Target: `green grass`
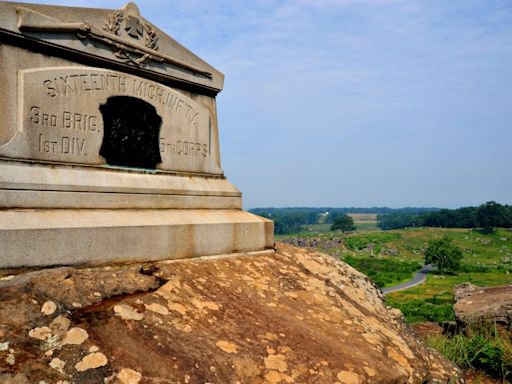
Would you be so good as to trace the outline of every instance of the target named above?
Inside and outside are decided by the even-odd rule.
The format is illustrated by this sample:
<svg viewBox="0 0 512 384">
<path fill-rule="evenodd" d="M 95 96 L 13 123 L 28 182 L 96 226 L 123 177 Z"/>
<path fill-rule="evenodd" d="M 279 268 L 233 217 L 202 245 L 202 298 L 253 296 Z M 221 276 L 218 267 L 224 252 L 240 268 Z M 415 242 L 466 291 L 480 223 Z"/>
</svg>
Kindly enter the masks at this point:
<svg viewBox="0 0 512 384">
<path fill-rule="evenodd" d="M 310 237 L 316 235 L 333 234 L 331 235 L 339 236 L 339 232 L 331 232 L 330 228 L 332 224 L 322 223 L 324 224 L 313 224 L 303 225 L 301 228 L 301 232 L 296 234 L 276 235 L 276 239 L 285 239 L 291 237 L 296 237 L 299 235 L 302 237 Z M 379 230 L 377 224 L 376 215 L 371 215 L 365 214 L 361 215 L 355 214 L 348 214 L 353 217 L 356 228 L 356 232 L 364 232 L 375 231 Z"/>
<path fill-rule="evenodd" d="M 418 299 L 398 300 L 389 295 L 386 298 L 387 304 L 400 309 L 408 323 L 414 323 L 430 321 L 437 322 L 454 321 L 455 319 L 453 309 L 453 297 L 447 296 L 436 296 Z"/>
<path fill-rule="evenodd" d="M 365 232 L 368 231 L 373 231 L 378 230 L 377 223 L 378 222 L 359 222 L 355 221 L 356 230 L 359 231 Z"/>
<path fill-rule="evenodd" d="M 397 271 L 386 267 L 386 260 L 393 260 L 390 262 L 423 264 L 423 252 L 430 240 L 447 236 L 463 250 L 463 270 L 456 275 L 442 275 L 430 274 L 425 283 L 407 290 L 391 293 L 386 296 L 388 304 L 401 308 L 408 322 L 435 321 L 445 321 L 453 318 L 449 311 L 453 303 L 453 287 L 467 281 L 480 286 L 504 285 L 512 284 L 512 263 L 506 261 L 507 256 L 512 261 L 512 231 L 499 229 L 490 234 L 464 229 L 416 228 L 386 231 L 375 231 L 347 234 L 325 231 L 328 225 L 324 223 L 323 227 L 313 227 L 317 232 L 308 232 L 280 237 L 276 240 L 299 237 L 329 240 L 335 238 L 344 240 L 344 244 L 336 248 L 319 248 L 319 250 L 348 261 L 357 269 L 374 279 L 379 285 L 386 287 L 404 282 L 414 274 L 397 273 L 403 264 L 396 264 Z M 393 256 L 379 254 L 381 249 L 389 250 L 396 249 L 399 253 Z M 367 248 L 373 242 L 373 250 Z"/>
<path fill-rule="evenodd" d="M 453 314 L 449 316 L 447 314 L 447 307 L 452 313 L 453 299 L 453 287 L 464 282 L 471 282 L 476 285 L 481 286 L 506 285 L 512 283 L 512 275 L 497 271 L 482 273 L 475 272 L 467 273 L 460 273 L 456 275 L 446 275 L 428 274 L 426 283 L 406 290 L 391 293 L 385 296 L 387 304 L 401 309 L 408 323 L 414 323 L 428 321 L 440 322 L 454 320 Z"/>
<path fill-rule="evenodd" d="M 398 284 L 412 278 L 417 270 L 422 267 L 419 263 L 414 261 L 410 262 L 404 262 L 387 258 L 363 258 L 346 255 L 343 259 L 347 263 L 368 276 L 380 287 L 385 287 Z"/>
<path fill-rule="evenodd" d="M 354 235 L 346 237 L 346 241 L 345 242 L 348 248 L 354 250 L 361 250 L 366 249 L 368 245 L 373 244 L 379 248 L 378 253 L 380 250 L 381 246 L 392 241 L 401 237 L 400 233 L 389 233 L 380 231 L 376 231 L 376 232 Z"/>
<path fill-rule="evenodd" d="M 453 287 L 464 282 L 470 282 L 479 286 L 506 285 L 512 283 L 512 275 L 496 271 L 491 272 L 481 273 L 474 272 L 468 273 L 459 273 L 456 275 L 445 275 L 429 274 L 425 283 L 407 290 L 391 293 L 388 296 L 401 301 L 415 299 L 422 299 L 437 296 L 452 297 Z"/>
<path fill-rule="evenodd" d="M 302 226 L 301 234 L 305 235 L 306 234 L 321 234 L 331 232 L 330 228 L 332 224 L 311 224 Z M 357 222 L 356 220 L 355 224 L 356 228 L 356 232 L 363 232 L 374 231 L 378 230 L 376 223 L 370 222 Z M 294 234 L 291 236 L 296 236 L 298 234 Z M 333 233 L 339 233 L 338 231 Z M 285 236 L 289 236 L 291 235 L 283 235 Z"/>
<path fill-rule="evenodd" d="M 348 215 L 352 217 L 357 231 L 360 232 L 374 231 L 379 229 L 377 225 L 377 214 L 359 214 L 349 213 Z"/>
<path fill-rule="evenodd" d="M 357 223 L 356 221 L 355 225 L 357 230 L 360 231 L 366 232 L 369 231 L 375 231 L 379 229 L 379 227 L 377 227 L 377 223 L 362 223 L 364 222 Z"/>
<path fill-rule="evenodd" d="M 311 225 L 306 225 L 302 226 L 303 233 L 325 233 L 330 232 L 330 228 L 332 224 L 309 224 Z"/>
<path fill-rule="evenodd" d="M 462 249 L 466 263 L 477 264 L 492 265 L 496 266 L 503 263 L 501 258 L 512 257 L 512 232 L 500 228 L 491 234 L 483 234 L 476 231 L 465 229 L 418 228 L 418 229 L 391 230 L 386 232 L 401 234 L 400 238 L 393 243 L 403 254 L 413 257 L 422 257 L 422 253 L 426 246 L 429 240 L 440 238 L 445 235 L 453 240 L 453 243 Z M 502 238 L 507 238 L 507 240 L 502 240 Z"/>
<path fill-rule="evenodd" d="M 325 225 L 314 228 L 315 232 L 307 231 L 287 237 L 310 237 L 322 240 L 342 239 L 343 243 L 334 248 L 328 241 L 323 246 L 321 241 L 319 250 L 340 258 L 370 277 L 381 287 L 395 285 L 411 278 L 416 270 L 423 264 L 424 258 L 423 253 L 429 241 L 447 236 L 463 250 L 462 270 L 454 275 L 429 274 L 425 283 L 410 289 L 391 293 L 385 296 L 387 304 L 399 308 L 404 315 L 407 322 L 414 323 L 429 321 L 442 322 L 455 320 L 453 310 L 453 290 L 455 286 L 464 282 L 470 282 L 478 286 L 512 285 L 512 231 L 501 229 L 489 234 L 463 229 L 416 228 L 386 231 L 371 231 L 346 234 L 330 232 Z M 503 380 L 510 380 L 512 368 L 512 343 L 509 335 L 497 333 L 493 328 L 479 326 L 471 329 L 467 334 L 458 334 L 451 338 L 441 335 L 430 337 L 426 342 L 462 368 L 469 368 L 480 370 Z M 394 257 L 389 255 L 389 250 L 393 250 Z"/>
<path fill-rule="evenodd" d="M 436 349 L 441 352 L 444 356 L 460 367 L 466 369 L 477 369 L 503 381 L 512 379 L 512 342 L 510 336 L 507 332 L 498 330 L 495 324 L 488 324 L 470 327 L 466 330 L 451 337 L 443 335 L 438 335 L 427 337 L 426 340 L 427 345 Z"/>
</svg>

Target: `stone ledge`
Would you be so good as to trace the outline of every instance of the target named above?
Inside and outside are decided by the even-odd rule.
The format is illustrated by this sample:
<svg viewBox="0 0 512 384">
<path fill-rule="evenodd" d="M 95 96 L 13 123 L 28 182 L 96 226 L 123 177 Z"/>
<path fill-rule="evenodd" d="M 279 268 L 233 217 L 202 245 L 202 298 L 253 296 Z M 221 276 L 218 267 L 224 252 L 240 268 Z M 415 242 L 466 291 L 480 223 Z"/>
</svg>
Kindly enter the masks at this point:
<svg viewBox="0 0 512 384">
<path fill-rule="evenodd" d="M 265 250 L 273 248 L 273 222 L 246 212 L 237 210 L 5 210 L 0 212 L 0 242 L 2 249 L 0 256 L 0 268 L 35 267 L 58 265 L 94 265 L 107 263 L 163 260 Z"/>
<path fill-rule="evenodd" d="M 242 193 L 224 178 L 207 178 L 203 176 L 183 176 L 145 171 L 137 172 L 115 168 L 97 169 L 93 168 L 55 165 L 37 165 L 12 161 L 0 161 L 2 172 L 0 176 L 0 189 L 40 190 L 59 191 L 92 192 L 142 193 L 151 194 L 170 194 L 223 196 L 240 197 Z"/>
<path fill-rule="evenodd" d="M 224 178 L 208 178 L 197 176 L 184 176 L 113 169 L 88 169 L 87 167 L 36 165 L 11 161 L 0 161 L 1 170 L 0 177 L 0 208 L 105 209 L 242 209 L 241 192 Z"/>
<path fill-rule="evenodd" d="M 117 193 L 50 191 L 10 190 L 0 190 L 0 203 L 3 208 L 43 209 L 47 208 L 64 209 L 184 209 L 242 209 L 242 202 L 240 197 L 218 196 L 212 196 L 157 194 Z"/>
</svg>

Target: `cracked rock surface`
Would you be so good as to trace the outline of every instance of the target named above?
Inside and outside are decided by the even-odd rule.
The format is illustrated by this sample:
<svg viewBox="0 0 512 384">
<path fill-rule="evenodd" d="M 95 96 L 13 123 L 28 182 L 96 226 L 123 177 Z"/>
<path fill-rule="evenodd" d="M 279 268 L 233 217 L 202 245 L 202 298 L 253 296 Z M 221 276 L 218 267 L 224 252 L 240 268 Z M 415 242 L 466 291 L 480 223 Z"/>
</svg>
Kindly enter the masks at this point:
<svg viewBox="0 0 512 384">
<path fill-rule="evenodd" d="M 349 266 L 326 255 L 279 244 L 276 253 L 90 268 L 54 268 L 0 278 L 0 383 L 44 383 L 48 384 L 99 383 L 143 384 L 148 383 L 212 383 L 225 384 L 288 383 L 342 384 L 360 383 L 464 383 L 460 371 L 433 351 L 425 347 L 404 323 L 400 313 L 385 306 L 381 292 L 364 276 Z"/>
</svg>

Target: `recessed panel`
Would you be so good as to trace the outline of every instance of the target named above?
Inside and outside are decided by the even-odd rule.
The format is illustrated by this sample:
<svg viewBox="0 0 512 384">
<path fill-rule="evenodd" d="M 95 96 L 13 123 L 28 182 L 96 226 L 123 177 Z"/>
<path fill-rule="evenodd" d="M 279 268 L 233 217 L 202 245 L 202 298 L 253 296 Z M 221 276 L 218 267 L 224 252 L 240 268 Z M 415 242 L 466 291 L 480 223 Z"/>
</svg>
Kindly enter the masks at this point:
<svg viewBox="0 0 512 384">
<path fill-rule="evenodd" d="M 6 144 L 0 148 L 0 156 L 42 161 L 100 166 L 125 164 L 110 164 L 101 149 L 105 134 L 106 122 L 111 129 L 112 121 L 105 121 L 105 114 L 101 111 L 109 108 L 110 116 L 116 116 L 116 111 L 109 107 L 109 100 L 116 100 L 120 115 L 118 123 L 130 127 L 124 140 L 134 142 L 140 139 L 132 135 L 146 137 L 157 134 L 158 153 L 153 155 L 154 162 L 147 168 L 167 171 L 217 174 L 223 174 L 213 155 L 218 149 L 218 144 L 212 135 L 211 116 L 207 109 L 173 89 L 145 79 L 119 72 L 87 67 L 53 67 L 34 70 L 20 70 L 18 76 L 18 127 L 16 135 Z M 138 115 L 130 112 L 130 105 L 146 105 L 154 108 L 154 116 L 135 121 L 125 117 Z M 145 164 L 129 162 L 125 165 L 146 168 Z M 116 145 L 123 146 L 123 137 L 114 143 L 113 151 L 117 151 Z M 123 98 L 132 101 L 125 105 L 118 105 Z M 141 157 L 135 152 L 134 158 Z M 157 127 L 159 118 L 162 124 Z"/>
</svg>

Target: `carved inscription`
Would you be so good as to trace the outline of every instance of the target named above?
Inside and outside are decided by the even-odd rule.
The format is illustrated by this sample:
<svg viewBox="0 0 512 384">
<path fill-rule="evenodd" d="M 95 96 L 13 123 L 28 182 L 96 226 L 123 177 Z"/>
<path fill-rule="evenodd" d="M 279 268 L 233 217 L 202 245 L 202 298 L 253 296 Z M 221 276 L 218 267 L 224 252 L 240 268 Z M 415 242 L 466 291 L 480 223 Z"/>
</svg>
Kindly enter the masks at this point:
<svg viewBox="0 0 512 384">
<path fill-rule="evenodd" d="M 90 115 L 67 111 L 63 111 L 63 128 L 68 129 L 77 130 L 87 132 L 87 131 L 100 133 L 99 127 L 97 126 L 98 118 L 94 115 Z"/>
<path fill-rule="evenodd" d="M 48 69 L 26 70 L 20 71 L 20 114 L 18 134 L 8 144 L 0 148 L 0 156 L 6 156 L 56 162 L 96 165 L 112 164 L 135 167 L 157 168 L 161 170 L 221 174 L 221 170 L 214 155 L 218 152 L 216 139 L 212 139 L 210 114 L 206 108 L 182 94 L 168 87 L 139 77 L 105 69 L 82 67 L 53 67 Z M 121 115 L 100 110 L 112 97 L 122 101 L 116 108 L 123 111 Z M 155 123 L 147 114 L 152 107 L 160 120 Z M 142 105 L 148 104 L 138 115 L 130 105 Z M 128 106 L 123 100 L 133 100 Z M 108 123 L 110 131 L 105 130 Z"/>
<path fill-rule="evenodd" d="M 94 115 L 89 115 L 64 111 L 58 116 L 54 114 L 45 113 L 37 106 L 32 106 L 30 109 L 29 119 L 31 123 L 45 127 L 50 127 L 55 128 L 58 126 L 68 129 L 82 131 L 100 132 L 100 130 L 97 126 L 98 118 Z"/>
<path fill-rule="evenodd" d="M 108 92 L 112 94 L 127 94 L 160 104 L 172 111 L 180 113 L 184 115 L 188 123 L 197 126 L 197 120 L 199 113 L 191 104 L 178 95 L 165 89 L 157 84 L 140 79 L 123 76 L 106 74 L 87 74 L 81 73 L 65 76 L 59 76 L 52 79 L 47 79 L 43 81 L 44 86 L 49 97 L 53 98 L 74 95 L 79 95 L 85 93 L 104 92 Z"/>
<path fill-rule="evenodd" d="M 185 118 L 188 123 L 197 126 L 197 120 L 199 113 L 191 105 L 181 98 L 174 94 L 165 91 L 163 88 L 145 81 L 139 81 L 135 79 L 133 83 L 133 95 L 153 101 L 162 105 L 172 111 L 181 113 L 185 115 Z"/>
<path fill-rule="evenodd" d="M 48 95 L 52 98 L 59 96 L 75 95 L 88 92 L 96 92 L 125 93 L 127 78 L 121 75 L 103 74 L 80 73 L 64 76 L 60 76 L 50 79 L 43 80 L 43 84 Z"/>
<path fill-rule="evenodd" d="M 85 139 L 82 139 L 74 137 L 63 136 L 58 140 L 54 141 L 45 139 L 42 134 L 39 134 L 39 146 L 38 148 L 39 152 L 43 152 L 51 154 L 64 154 L 80 156 L 87 156 L 85 145 Z"/>
<path fill-rule="evenodd" d="M 86 115 L 64 111 L 59 115 L 43 111 L 39 106 L 31 106 L 28 117 L 30 124 L 42 130 L 38 136 L 37 152 L 52 155 L 65 155 L 73 157 L 86 157 L 87 155 L 85 138 L 69 135 L 62 135 L 58 130 L 63 130 L 87 132 L 94 132 L 99 133 L 100 131 L 97 125 L 98 118 L 94 115 Z"/>
<path fill-rule="evenodd" d="M 175 153 L 179 155 L 190 156 L 197 156 L 208 157 L 208 145 L 195 142 L 191 142 L 178 140 L 174 143 L 166 142 L 166 138 L 160 138 L 160 152 L 163 153 L 170 152 Z"/>
</svg>

